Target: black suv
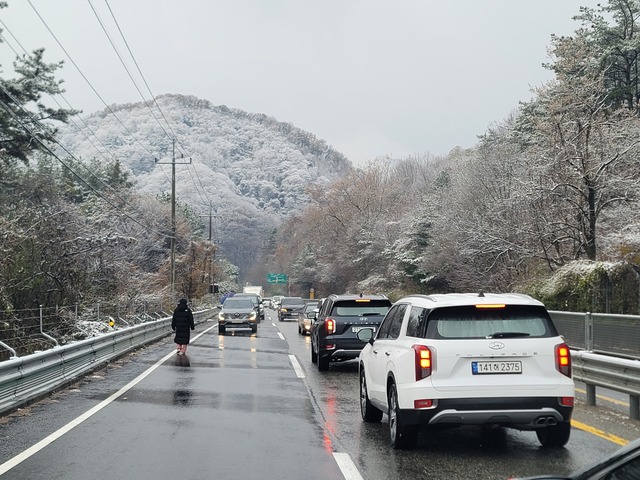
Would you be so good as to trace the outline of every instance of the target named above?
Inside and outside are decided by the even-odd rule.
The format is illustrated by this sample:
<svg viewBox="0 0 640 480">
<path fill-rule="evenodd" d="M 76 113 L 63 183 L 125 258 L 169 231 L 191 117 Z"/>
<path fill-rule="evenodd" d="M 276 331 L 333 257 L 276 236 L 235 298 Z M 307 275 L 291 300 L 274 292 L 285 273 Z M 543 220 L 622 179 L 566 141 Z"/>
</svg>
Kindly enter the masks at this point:
<svg viewBox="0 0 640 480">
<path fill-rule="evenodd" d="M 392 305 L 391 301 L 384 295 L 377 295 L 349 294 L 337 295 L 333 294 L 324 299 L 316 319 L 311 328 L 311 361 L 317 364 L 320 371 L 328 371 L 330 362 L 350 360 L 357 358 L 364 345 L 357 337 L 357 333 L 363 328 L 370 328 L 375 332 L 385 315 Z"/>
</svg>

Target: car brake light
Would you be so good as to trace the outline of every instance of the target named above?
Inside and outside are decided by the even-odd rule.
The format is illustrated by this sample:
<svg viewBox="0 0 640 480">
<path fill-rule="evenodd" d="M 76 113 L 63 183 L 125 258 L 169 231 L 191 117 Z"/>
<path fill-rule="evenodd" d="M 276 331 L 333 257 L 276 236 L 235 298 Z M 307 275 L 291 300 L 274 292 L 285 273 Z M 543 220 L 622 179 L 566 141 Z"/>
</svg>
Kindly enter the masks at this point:
<svg viewBox="0 0 640 480">
<path fill-rule="evenodd" d="M 478 309 L 501 309 L 506 307 L 506 305 L 504 304 L 478 304 L 474 306 Z"/>
<path fill-rule="evenodd" d="M 567 344 L 562 344 L 556 345 L 555 350 L 555 356 L 556 368 L 559 372 L 568 377 L 571 378 L 571 359 L 570 350 Z"/>
<path fill-rule="evenodd" d="M 422 345 L 413 345 L 412 347 L 415 353 L 415 375 L 416 381 L 423 379 L 431 375 L 432 371 L 432 353 L 430 349 L 426 346 Z"/>
<path fill-rule="evenodd" d="M 573 407 L 574 405 L 574 397 L 561 397 L 560 400 L 560 404 L 563 406 L 569 407 Z"/>
<path fill-rule="evenodd" d="M 327 334 L 331 334 L 335 333 L 336 329 L 336 324 L 335 320 L 331 318 L 327 318 L 325 322 Z"/>
<path fill-rule="evenodd" d="M 417 399 L 419 400 L 414 400 L 414 408 L 417 409 L 428 408 L 432 408 L 434 405 L 434 401 L 431 399 Z"/>
</svg>

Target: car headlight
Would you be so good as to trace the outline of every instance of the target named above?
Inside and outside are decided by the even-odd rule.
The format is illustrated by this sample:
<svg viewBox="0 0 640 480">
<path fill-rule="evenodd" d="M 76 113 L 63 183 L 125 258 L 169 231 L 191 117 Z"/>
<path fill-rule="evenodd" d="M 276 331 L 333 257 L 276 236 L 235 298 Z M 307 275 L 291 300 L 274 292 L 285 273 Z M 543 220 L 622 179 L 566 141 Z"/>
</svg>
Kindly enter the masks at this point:
<svg viewBox="0 0 640 480">
<path fill-rule="evenodd" d="M 218 315 L 219 322 L 220 321 L 224 321 L 225 319 L 225 314 L 221 312 Z"/>
<path fill-rule="evenodd" d="M 257 315 L 258 314 L 254 311 L 253 310 L 249 316 L 250 321 L 251 320 L 255 320 Z"/>
</svg>

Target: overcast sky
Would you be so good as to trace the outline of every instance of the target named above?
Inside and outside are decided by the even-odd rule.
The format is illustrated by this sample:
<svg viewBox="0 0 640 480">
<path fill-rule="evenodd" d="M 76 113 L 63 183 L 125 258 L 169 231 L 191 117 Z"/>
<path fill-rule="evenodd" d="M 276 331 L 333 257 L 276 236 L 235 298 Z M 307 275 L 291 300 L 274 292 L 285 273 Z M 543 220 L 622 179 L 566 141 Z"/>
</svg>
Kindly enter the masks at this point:
<svg viewBox="0 0 640 480">
<path fill-rule="evenodd" d="M 44 46 L 47 62 L 66 61 L 58 77 L 65 80 L 65 98 L 76 108 L 90 114 L 108 105 L 143 101 L 99 23 L 101 19 L 145 97 L 150 98 L 112 17 L 111 10 L 153 94 L 171 93 L 197 96 L 212 103 L 270 116 L 305 130 L 326 141 L 358 165 L 378 156 L 403 157 L 416 154 L 447 154 L 453 147 L 472 147 L 491 124 L 505 119 L 521 101 L 531 99 L 531 88 L 553 78 L 541 65 L 547 61 L 551 34 L 571 35 L 580 25 L 572 19 L 581 6 L 595 7 L 597 0 L 60 0 L 8 0 L 9 7 L 0 11 L 6 43 L 0 45 L 1 77 L 12 77 L 12 48 L 31 50 Z"/>
</svg>

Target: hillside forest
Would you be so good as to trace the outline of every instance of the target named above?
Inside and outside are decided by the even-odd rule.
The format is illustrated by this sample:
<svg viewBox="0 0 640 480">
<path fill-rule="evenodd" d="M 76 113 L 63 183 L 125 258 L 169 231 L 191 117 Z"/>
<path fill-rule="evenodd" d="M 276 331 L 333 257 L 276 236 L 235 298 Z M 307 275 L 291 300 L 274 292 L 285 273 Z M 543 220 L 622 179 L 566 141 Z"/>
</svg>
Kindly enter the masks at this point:
<svg viewBox="0 0 640 480">
<path fill-rule="evenodd" d="M 178 173 L 178 197 L 173 215 L 166 170 L 153 172 L 154 149 L 144 161 L 105 119 L 107 111 L 86 118 L 111 154 L 98 156 L 71 126 L 79 114 L 72 109 L 50 108 L 45 100 L 62 92 L 58 63 L 47 63 L 43 49 L 17 57 L 13 76 L 0 78 L 0 334 L 15 335 L 14 320 L 40 306 L 79 306 L 82 314 L 96 307 L 135 311 L 142 303 L 170 311 L 178 295 L 196 302 L 210 302 L 209 286 L 217 283 L 221 292 L 239 289 L 246 283 L 266 285 L 268 294 L 321 295 L 345 292 L 379 292 L 395 299 L 404 294 L 467 291 L 521 291 L 535 296 L 554 309 L 639 314 L 640 294 L 640 77 L 640 0 L 611 0 L 596 9 L 582 8 L 576 19 L 580 26 L 571 37 L 551 36 L 548 68 L 554 79 L 534 88 L 532 99 L 515 106 L 512 115 L 491 125 L 471 149 L 454 148 L 447 156 L 435 157 L 427 152 L 404 158 L 377 158 L 358 168 L 313 135 L 261 115 L 253 115 L 186 97 L 166 96 L 161 106 L 185 128 L 176 130 L 180 146 L 187 149 L 203 142 L 192 140 L 202 125 L 216 123 L 218 143 L 205 145 L 207 162 Z M 143 129 L 139 105 L 118 106 L 118 115 L 132 128 Z M 289 285 L 267 285 L 265 279 L 268 272 L 288 274 Z M 195 175 L 203 196 L 184 188 L 188 175 Z M 171 144 L 165 142 L 157 157 L 170 153 Z M 277 166 L 288 163 L 284 174 Z"/>
</svg>

